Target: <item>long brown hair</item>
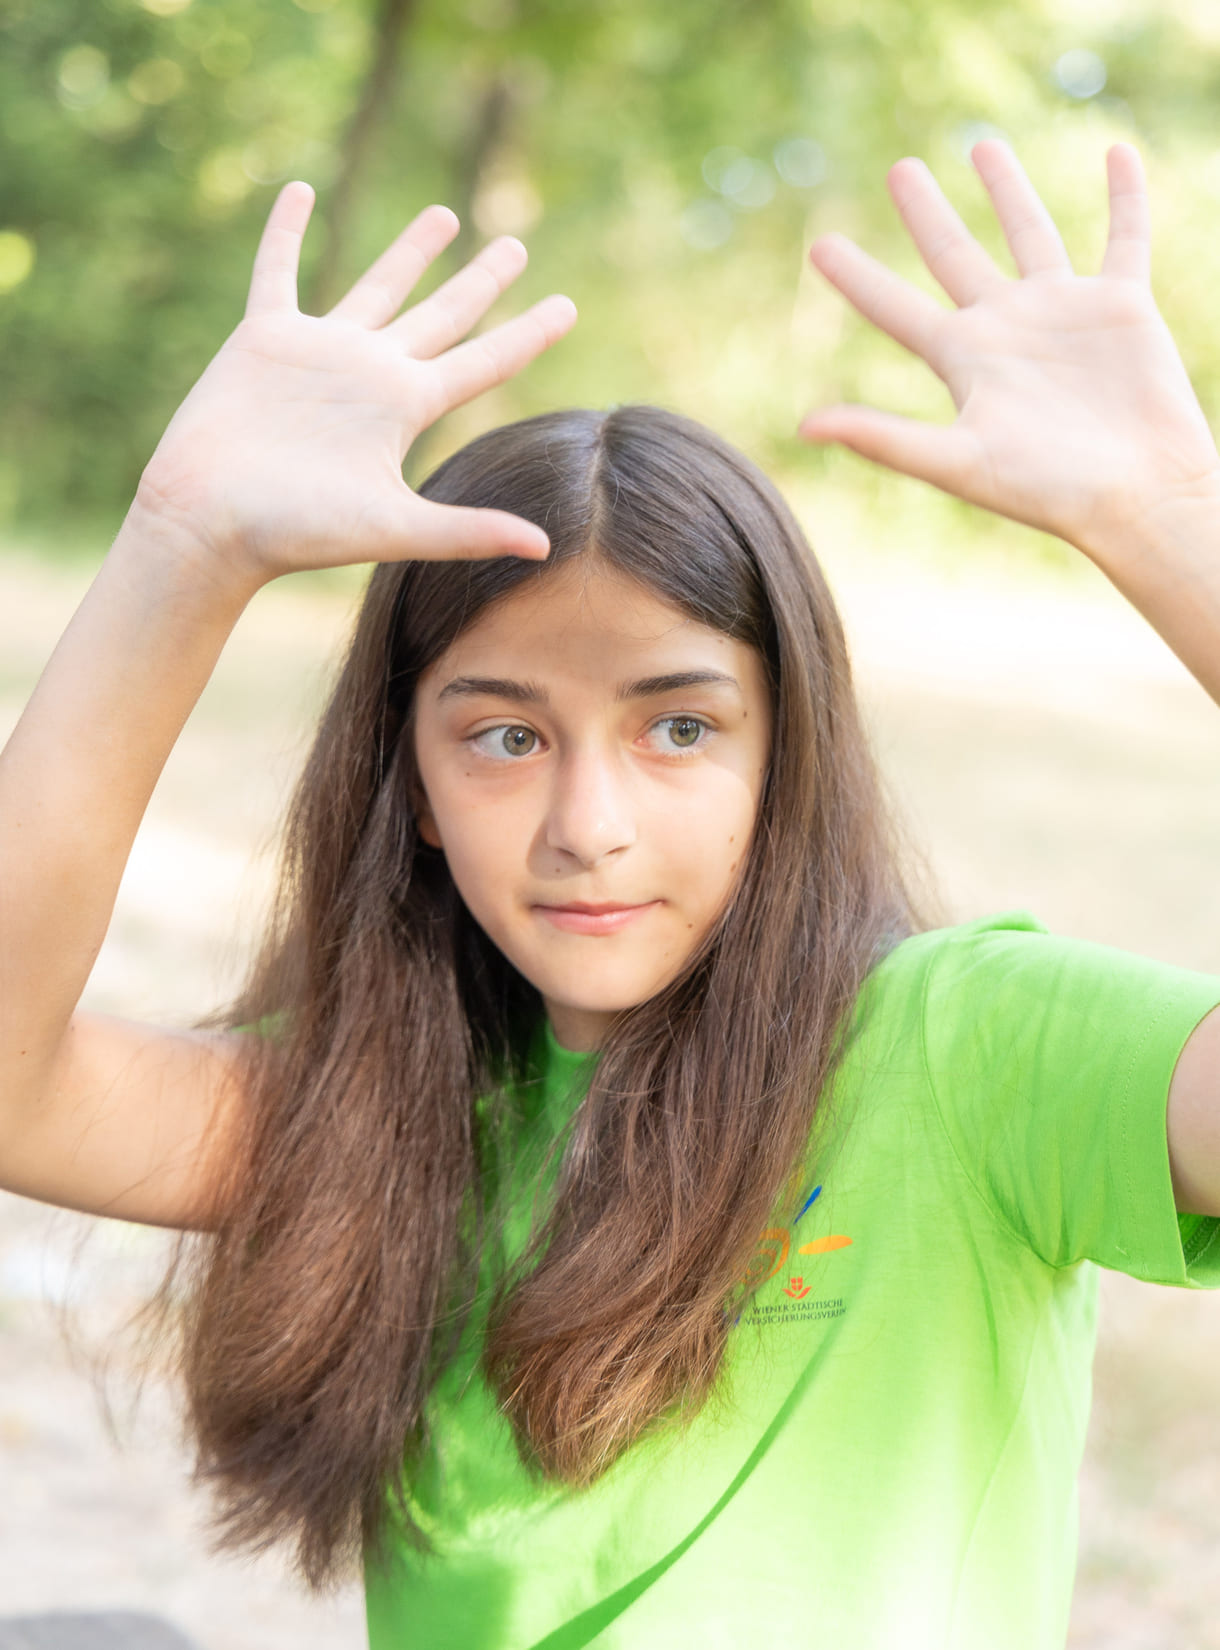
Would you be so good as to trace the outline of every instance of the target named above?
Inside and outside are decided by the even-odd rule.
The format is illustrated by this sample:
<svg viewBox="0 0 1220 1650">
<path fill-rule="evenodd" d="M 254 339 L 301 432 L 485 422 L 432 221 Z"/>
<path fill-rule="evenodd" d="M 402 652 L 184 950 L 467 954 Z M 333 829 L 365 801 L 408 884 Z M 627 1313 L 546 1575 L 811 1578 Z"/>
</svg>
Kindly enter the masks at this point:
<svg viewBox="0 0 1220 1650">
<path fill-rule="evenodd" d="M 498 1128 L 542 1011 L 541 998 L 468 916 L 441 855 L 420 841 L 411 712 L 417 678 L 488 605 L 577 556 L 598 556 L 701 623 L 752 645 L 765 662 L 773 698 L 773 747 L 752 845 L 727 909 L 676 981 L 615 1021 L 564 1146 L 550 1210 L 490 1304 L 482 1365 L 530 1465 L 554 1480 L 587 1484 L 660 1418 L 693 1415 L 712 1390 L 734 1310 L 752 1286 L 751 1255 L 808 1142 L 851 1006 L 870 967 L 917 925 L 853 694 L 844 637 L 830 593 L 800 530 L 776 491 L 748 461 L 699 425 L 652 407 L 550 414 L 485 434 L 444 463 L 420 489 L 436 501 L 509 510 L 543 526 L 552 540 L 550 560 L 384 564 L 373 573 L 347 656 L 290 811 L 277 915 L 228 1025 L 263 1022 L 271 1034 L 250 1037 L 248 1130 L 186 1319 L 185 1372 L 201 1473 L 218 1488 L 222 1539 L 257 1546 L 290 1537 L 306 1579 L 321 1586 L 364 1550 L 382 1554 L 392 1524 L 423 1546 L 402 1489 L 426 1445 L 427 1395 L 455 1353 L 473 1305 Z"/>
</svg>

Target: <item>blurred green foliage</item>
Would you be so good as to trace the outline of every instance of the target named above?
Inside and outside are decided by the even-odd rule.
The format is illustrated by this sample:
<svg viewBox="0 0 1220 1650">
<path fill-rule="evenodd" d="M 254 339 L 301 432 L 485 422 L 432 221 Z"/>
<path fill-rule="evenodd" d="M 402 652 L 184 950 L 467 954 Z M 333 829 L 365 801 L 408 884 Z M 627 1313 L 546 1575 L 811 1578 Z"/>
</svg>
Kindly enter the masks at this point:
<svg viewBox="0 0 1220 1650">
<path fill-rule="evenodd" d="M 567 290 L 583 312 L 577 331 L 514 383 L 453 416 L 425 451 L 429 460 L 480 428 L 556 404 L 652 399 L 701 417 L 772 468 L 908 501 L 913 484 L 877 477 L 858 461 L 798 448 L 793 433 L 800 411 L 827 399 L 860 399 L 929 417 L 948 416 L 948 398 L 924 367 L 869 330 L 803 266 L 812 235 L 839 228 L 930 288 L 886 197 L 885 169 L 903 153 L 923 154 L 971 224 L 995 248 L 999 239 L 967 154 L 972 140 L 995 129 L 1011 138 L 1059 221 L 1079 267 L 1095 267 L 1105 235 L 1104 148 L 1118 137 L 1136 140 L 1149 166 L 1154 208 L 1157 290 L 1209 412 L 1220 403 L 1220 237 L 1220 4 L 1198 0 L 626 0 L 69 0 L 0 0 L 0 525 L 113 529 L 172 410 L 240 315 L 259 229 L 280 182 L 303 175 L 319 188 L 301 282 L 305 305 L 336 295 L 424 203 L 447 199 L 471 225 L 461 250 L 498 231 L 522 235 L 533 258 L 510 303 Z"/>
</svg>

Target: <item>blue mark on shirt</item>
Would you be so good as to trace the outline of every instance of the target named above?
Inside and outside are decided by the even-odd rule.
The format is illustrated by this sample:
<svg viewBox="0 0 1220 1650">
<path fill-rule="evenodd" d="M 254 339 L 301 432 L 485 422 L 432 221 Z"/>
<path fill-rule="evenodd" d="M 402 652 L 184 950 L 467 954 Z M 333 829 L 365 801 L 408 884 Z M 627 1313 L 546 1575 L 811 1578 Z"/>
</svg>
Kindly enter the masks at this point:
<svg viewBox="0 0 1220 1650">
<path fill-rule="evenodd" d="M 822 1186 L 818 1185 L 813 1190 L 802 1207 L 794 1219 L 793 1224 L 794 1226 L 814 1202 L 820 1194 Z"/>
</svg>

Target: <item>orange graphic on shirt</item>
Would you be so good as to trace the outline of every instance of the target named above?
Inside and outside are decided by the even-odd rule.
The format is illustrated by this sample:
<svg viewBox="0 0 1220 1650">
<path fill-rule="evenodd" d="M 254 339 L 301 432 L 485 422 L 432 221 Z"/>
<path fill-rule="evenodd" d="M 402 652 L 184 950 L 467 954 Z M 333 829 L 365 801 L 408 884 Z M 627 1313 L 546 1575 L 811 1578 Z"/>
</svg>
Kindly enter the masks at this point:
<svg viewBox="0 0 1220 1650">
<path fill-rule="evenodd" d="M 788 1228 L 773 1228 L 763 1231 L 758 1241 L 758 1248 L 748 1265 L 742 1281 L 746 1289 L 755 1289 L 779 1273 L 787 1261 L 791 1246 L 791 1236 Z M 849 1246 L 853 1240 L 844 1234 L 834 1234 L 813 1240 L 801 1246 L 798 1253 L 809 1255 L 825 1253 Z M 792 1223 L 794 1227 L 821 1195 L 822 1187 L 819 1183 L 805 1200 Z M 795 1298 L 801 1298 L 812 1286 L 804 1286 L 802 1277 L 792 1277 L 784 1292 Z"/>
<path fill-rule="evenodd" d="M 814 1240 L 800 1247 L 799 1254 L 811 1254 L 822 1253 L 839 1249 L 851 1245 L 852 1239 L 845 1235 L 836 1234 Z"/>
<path fill-rule="evenodd" d="M 758 1248 L 749 1265 L 743 1281 L 749 1289 L 762 1285 L 781 1272 L 789 1256 L 791 1245 L 790 1233 L 785 1227 L 765 1230 L 760 1236 Z M 813 1240 L 801 1246 L 798 1252 L 803 1255 L 821 1254 L 850 1246 L 853 1240 L 848 1235 L 834 1234 Z M 801 1279 L 789 1279 L 799 1285 Z"/>
<path fill-rule="evenodd" d="M 790 1244 L 789 1232 L 784 1228 L 765 1230 L 760 1236 L 758 1249 L 748 1265 L 744 1280 L 746 1286 L 752 1288 L 764 1283 L 779 1272 L 787 1260 Z"/>
</svg>

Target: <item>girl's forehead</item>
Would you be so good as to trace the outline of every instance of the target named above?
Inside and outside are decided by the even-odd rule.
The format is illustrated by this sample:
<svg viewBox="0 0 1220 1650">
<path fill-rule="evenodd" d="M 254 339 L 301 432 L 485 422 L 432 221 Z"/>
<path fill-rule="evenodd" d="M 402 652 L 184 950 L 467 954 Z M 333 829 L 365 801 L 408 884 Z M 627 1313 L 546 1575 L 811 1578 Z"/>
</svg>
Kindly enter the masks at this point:
<svg viewBox="0 0 1220 1650">
<path fill-rule="evenodd" d="M 590 558 L 583 558 L 529 580 L 481 614 L 422 675 L 419 686 L 426 699 L 442 694 L 454 678 L 500 679 L 531 683 L 561 698 L 565 686 L 597 687 L 616 694 L 625 682 L 699 670 L 728 675 L 748 701 L 765 692 L 762 661 L 748 644 L 703 624 L 644 585 Z"/>
<path fill-rule="evenodd" d="M 616 652 L 698 646 L 739 645 L 722 633 L 704 625 L 639 582 L 583 556 L 561 568 L 527 580 L 510 595 L 488 608 L 452 643 L 433 668 L 477 654 L 500 651 L 532 655 L 539 666 L 545 664 L 548 649 L 553 656 L 590 650 L 600 656 Z"/>
</svg>

